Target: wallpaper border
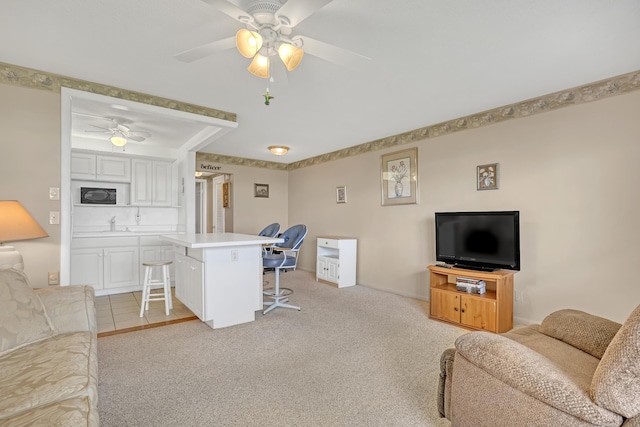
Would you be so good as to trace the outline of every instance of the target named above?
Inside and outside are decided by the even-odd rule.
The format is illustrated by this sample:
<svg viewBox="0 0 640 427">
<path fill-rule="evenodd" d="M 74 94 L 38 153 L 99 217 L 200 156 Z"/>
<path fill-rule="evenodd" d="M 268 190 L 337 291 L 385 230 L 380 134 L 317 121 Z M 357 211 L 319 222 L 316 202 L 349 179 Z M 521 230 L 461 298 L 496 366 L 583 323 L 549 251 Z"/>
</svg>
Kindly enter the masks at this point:
<svg viewBox="0 0 640 427">
<path fill-rule="evenodd" d="M 511 104 L 379 139 L 288 164 L 198 152 L 196 156 L 197 160 L 233 165 L 289 171 L 312 166 L 353 156 L 437 137 L 465 130 L 477 128 L 581 104 L 595 101 L 631 92 L 640 89 L 640 69 L 629 73 Z M 0 62 L 0 83 L 51 91 L 59 94 L 62 86 L 99 94 L 231 121 L 237 121 L 237 114 L 114 87 L 17 66 Z"/>
</svg>

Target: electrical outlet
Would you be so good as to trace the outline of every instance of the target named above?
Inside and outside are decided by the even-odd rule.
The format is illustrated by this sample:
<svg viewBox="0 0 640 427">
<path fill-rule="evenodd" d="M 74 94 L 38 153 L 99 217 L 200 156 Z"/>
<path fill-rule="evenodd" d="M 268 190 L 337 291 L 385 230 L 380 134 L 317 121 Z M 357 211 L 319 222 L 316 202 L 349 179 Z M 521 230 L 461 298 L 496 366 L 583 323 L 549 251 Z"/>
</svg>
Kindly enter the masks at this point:
<svg viewBox="0 0 640 427">
<path fill-rule="evenodd" d="M 60 213 L 57 211 L 50 211 L 49 214 L 49 224 L 60 224 Z"/>
<path fill-rule="evenodd" d="M 235 262 L 236 260 L 237 262 L 239 257 L 238 250 L 231 250 L 231 260 Z"/>
<path fill-rule="evenodd" d="M 524 302 L 524 295 L 523 291 L 519 290 L 516 290 L 515 293 L 515 301 L 518 302 Z"/>
<path fill-rule="evenodd" d="M 48 285 L 59 285 L 59 272 L 49 272 L 48 275 Z"/>
</svg>

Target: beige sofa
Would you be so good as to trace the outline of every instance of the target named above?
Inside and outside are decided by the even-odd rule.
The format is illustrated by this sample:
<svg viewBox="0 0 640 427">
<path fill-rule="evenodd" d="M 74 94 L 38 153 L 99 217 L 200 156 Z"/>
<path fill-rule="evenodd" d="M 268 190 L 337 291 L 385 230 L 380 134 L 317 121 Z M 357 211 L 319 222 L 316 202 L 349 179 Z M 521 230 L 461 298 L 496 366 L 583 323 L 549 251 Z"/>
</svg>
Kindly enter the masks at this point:
<svg viewBox="0 0 640 427">
<path fill-rule="evenodd" d="M 442 417 L 449 419 L 454 426 L 623 426 L 627 427 L 640 426 L 640 306 L 638 306 L 623 325 L 576 310 L 562 310 L 551 314 L 540 324 L 516 329 L 501 335 L 479 332 L 468 333 L 458 338 L 453 349 L 446 350 L 441 357 L 441 370 L 438 394 L 438 408 Z"/>
<path fill-rule="evenodd" d="M 97 391 L 97 331 L 93 288 L 84 286 L 60 286 L 43 289 L 32 289 L 23 271 L 11 269 L 0 270 L 0 426 L 65 426 L 98 426 Z"/>
</svg>

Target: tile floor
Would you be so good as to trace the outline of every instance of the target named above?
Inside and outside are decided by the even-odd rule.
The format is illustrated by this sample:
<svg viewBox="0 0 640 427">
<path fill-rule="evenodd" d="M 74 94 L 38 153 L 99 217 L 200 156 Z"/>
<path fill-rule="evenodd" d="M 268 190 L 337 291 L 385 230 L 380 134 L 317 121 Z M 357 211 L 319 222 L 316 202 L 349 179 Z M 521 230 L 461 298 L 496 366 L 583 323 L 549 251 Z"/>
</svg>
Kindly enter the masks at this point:
<svg viewBox="0 0 640 427">
<path fill-rule="evenodd" d="M 191 318 L 195 318 L 193 313 L 173 295 L 173 308 L 170 312 L 169 317 L 165 315 L 164 301 L 151 301 L 149 304 L 149 310 L 145 312 L 144 317 L 139 317 L 141 296 L 141 292 L 127 293 L 96 297 L 97 322 L 99 334 L 108 334 L 123 330 L 140 329 L 155 324 L 164 324 L 168 322 L 177 322 Z"/>
</svg>

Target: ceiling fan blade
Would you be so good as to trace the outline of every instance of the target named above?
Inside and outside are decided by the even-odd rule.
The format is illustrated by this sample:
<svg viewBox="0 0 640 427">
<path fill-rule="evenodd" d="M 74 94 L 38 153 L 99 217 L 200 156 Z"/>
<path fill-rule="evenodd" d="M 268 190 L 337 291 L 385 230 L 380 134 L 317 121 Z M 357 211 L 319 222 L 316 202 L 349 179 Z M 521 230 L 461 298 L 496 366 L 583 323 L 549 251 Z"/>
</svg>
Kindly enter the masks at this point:
<svg viewBox="0 0 640 427">
<path fill-rule="evenodd" d="M 132 130 L 131 133 L 131 134 L 135 134 L 147 136 L 148 137 L 152 136 L 151 132 L 145 131 L 136 130 Z"/>
<path fill-rule="evenodd" d="M 290 27 L 294 27 L 301 22 L 333 0 L 313 0 L 297 1 L 289 0 L 280 8 L 276 14 L 279 18 L 283 16 L 289 19 Z"/>
<path fill-rule="evenodd" d="M 245 23 L 249 22 L 253 22 L 253 17 L 243 10 L 227 1 L 223 0 L 201 0 L 204 2 L 216 8 L 237 21 Z"/>
<path fill-rule="evenodd" d="M 372 59 L 365 56 L 340 47 L 335 46 L 306 36 L 297 36 L 296 39 L 301 39 L 303 43 L 302 49 L 309 54 L 331 62 L 350 67 L 358 67 L 362 66 Z"/>
<path fill-rule="evenodd" d="M 98 132 L 109 133 L 112 131 L 108 128 L 106 128 L 99 126 L 91 124 L 89 124 L 89 125 L 98 129 L 101 129 L 99 130 L 86 130 L 86 132 Z"/>
<path fill-rule="evenodd" d="M 134 141 L 141 142 L 147 139 L 141 136 L 132 135 L 128 135 L 127 138 L 132 140 Z"/>
<path fill-rule="evenodd" d="M 176 55 L 174 57 L 183 62 L 189 63 L 203 58 L 209 55 L 227 50 L 235 47 L 235 37 L 231 37 L 229 38 L 223 39 L 213 42 L 211 42 L 201 46 L 187 50 Z"/>
</svg>

